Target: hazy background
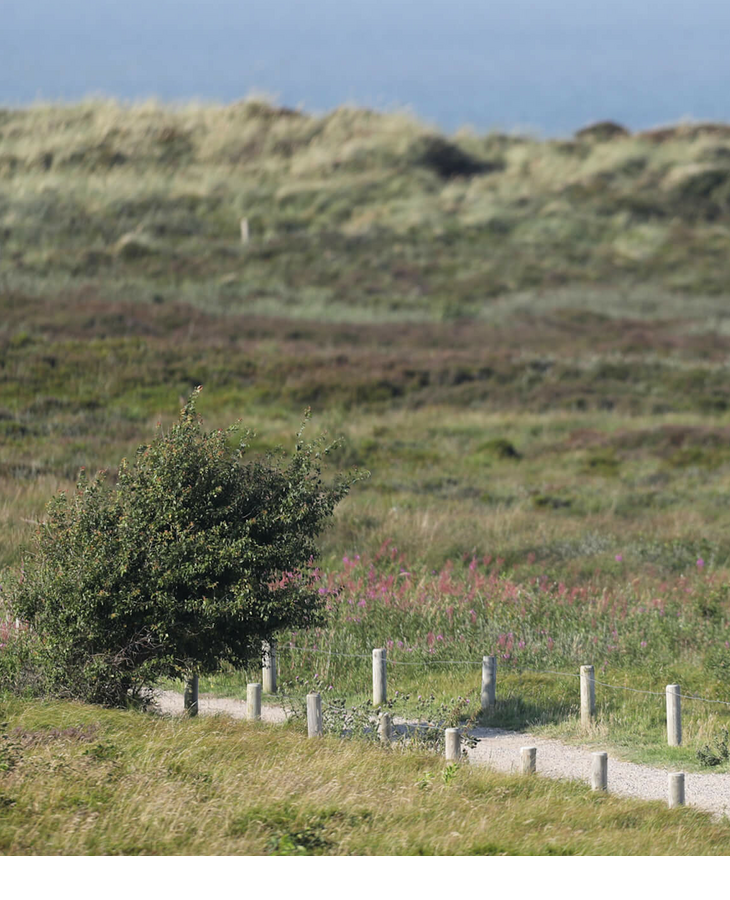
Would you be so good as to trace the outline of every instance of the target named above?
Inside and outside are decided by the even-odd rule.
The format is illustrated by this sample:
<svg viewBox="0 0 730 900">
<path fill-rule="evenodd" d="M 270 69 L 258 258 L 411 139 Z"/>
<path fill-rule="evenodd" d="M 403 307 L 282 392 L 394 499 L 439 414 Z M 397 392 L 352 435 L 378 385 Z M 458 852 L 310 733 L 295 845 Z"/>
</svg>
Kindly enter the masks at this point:
<svg viewBox="0 0 730 900">
<path fill-rule="evenodd" d="M 480 129 L 526 127 L 546 135 L 562 135 L 599 118 L 613 118 L 634 129 L 683 118 L 728 120 L 730 5 L 724 0 L 369 0 L 124 0 L 0 0 L 0 104 L 15 105 L 38 100 L 74 100 L 97 92 L 130 100 L 155 96 L 165 100 L 207 99 L 230 102 L 254 90 L 269 92 L 283 104 L 320 112 L 346 102 L 388 109 L 407 105 L 419 116 L 449 130 L 469 122 Z"/>
</svg>

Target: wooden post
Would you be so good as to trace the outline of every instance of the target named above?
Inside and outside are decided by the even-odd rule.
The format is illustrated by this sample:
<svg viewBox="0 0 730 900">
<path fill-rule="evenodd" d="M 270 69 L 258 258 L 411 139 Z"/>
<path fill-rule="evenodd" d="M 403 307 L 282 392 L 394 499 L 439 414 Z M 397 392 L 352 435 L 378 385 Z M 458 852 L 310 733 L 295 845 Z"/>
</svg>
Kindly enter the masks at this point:
<svg viewBox="0 0 730 900">
<path fill-rule="evenodd" d="M 199 676 L 193 673 L 186 681 L 184 689 L 184 708 L 185 714 L 191 717 L 197 716 L 199 711 Z"/>
<path fill-rule="evenodd" d="M 596 752 L 592 754 L 591 785 L 592 790 L 597 791 L 599 790 L 606 791 L 608 786 L 608 756 L 606 752 Z"/>
<path fill-rule="evenodd" d="M 392 719 L 390 713 L 385 712 L 381 714 L 378 725 L 378 734 L 382 743 L 389 744 L 391 740 L 392 730 Z"/>
<path fill-rule="evenodd" d="M 263 692 L 267 694 L 275 694 L 277 690 L 276 654 L 273 642 L 264 641 L 262 645 L 262 680 Z"/>
<path fill-rule="evenodd" d="M 685 805 L 685 773 L 669 773 L 668 778 L 668 804 L 669 808 L 673 808 Z"/>
<path fill-rule="evenodd" d="M 244 217 L 240 221 L 240 225 L 241 241 L 244 245 L 248 243 L 250 239 L 249 226 L 248 219 Z"/>
<path fill-rule="evenodd" d="M 482 666 L 481 708 L 484 711 L 494 708 L 496 703 L 496 669 L 497 661 L 495 656 L 484 656 Z"/>
<path fill-rule="evenodd" d="M 460 732 L 458 728 L 447 728 L 445 731 L 445 758 L 448 760 L 459 761 L 461 758 L 461 749 Z"/>
<path fill-rule="evenodd" d="M 521 759 L 521 771 L 523 775 L 530 775 L 536 773 L 536 758 L 537 748 L 533 747 L 524 747 L 520 749 Z"/>
<path fill-rule="evenodd" d="M 595 690 L 594 667 L 591 665 L 582 665 L 580 669 L 581 720 L 582 727 L 589 727 L 591 724 L 595 715 Z"/>
<path fill-rule="evenodd" d="M 386 674 L 387 661 L 386 648 L 379 648 L 372 651 L 373 671 L 373 706 L 380 706 L 387 702 L 387 672 Z"/>
<path fill-rule="evenodd" d="M 249 683 L 247 686 L 247 719 L 252 720 L 261 720 L 261 703 L 262 687 L 260 683 Z"/>
<path fill-rule="evenodd" d="M 307 706 L 307 715 L 308 737 L 321 737 L 323 734 L 322 711 L 321 706 L 321 694 L 318 692 L 308 693 L 306 698 Z"/>
<path fill-rule="evenodd" d="M 676 684 L 671 684 L 666 686 L 667 722 L 667 734 L 669 746 L 680 746 L 682 742 L 681 707 L 680 685 Z"/>
</svg>

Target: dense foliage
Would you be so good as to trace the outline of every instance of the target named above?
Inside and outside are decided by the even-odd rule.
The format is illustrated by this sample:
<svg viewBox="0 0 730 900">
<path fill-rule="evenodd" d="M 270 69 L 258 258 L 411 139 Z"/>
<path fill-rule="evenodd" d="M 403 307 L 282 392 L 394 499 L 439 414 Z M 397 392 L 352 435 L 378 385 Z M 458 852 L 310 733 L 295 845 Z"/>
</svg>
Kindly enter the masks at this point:
<svg viewBox="0 0 730 900">
<path fill-rule="evenodd" d="M 83 474 L 72 497 L 62 492 L 49 503 L 47 521 L 41 526 L 37 548 L 11 592 L 14 612 L 29 624 L 48 685 L 58 693 L 113 705 L 125 703 L 130 693 L 137 695 L 162 676 L 175 676 L 185 671 L 214 672 L 224 661 L 239 666 L 261 654 L 261 642 L 285 627 L 309 626 L 318 621 L 321 599 L 307 571 L 316 554 L 315 539 L 350 486 L 347 478 L 325 486 L 320 475 L 320 457 L 329 450 L 321 441 L 308 445 L 299 436 L 294 454 L 286 461 L 276 454 L 244 464 L 245 438 L 234 452 L 228 446 L 228 435 L 238 427 L 206 434 L 196 413 L 194 392 L 175 425 L 138 450 L 134 462 L 122 461 L 115 490 L 108 489 L 103 472 L 90 481 Z"/>
</svg>

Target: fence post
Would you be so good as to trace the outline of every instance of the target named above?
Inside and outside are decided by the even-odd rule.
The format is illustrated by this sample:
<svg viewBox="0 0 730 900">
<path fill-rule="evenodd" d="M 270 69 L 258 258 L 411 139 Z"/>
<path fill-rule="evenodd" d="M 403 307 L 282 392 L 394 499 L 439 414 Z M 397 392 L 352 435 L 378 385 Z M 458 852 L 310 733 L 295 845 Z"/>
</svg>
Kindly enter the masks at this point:
<svg viewBox="0 0 730 900">
<path fill-rule="evenodd" d="M 608 756 L 606 752 L 594 752 L 592 756 L 591 785 L 592 790 L 597 791 L 599 790 L 606 791 L 608 786 Z"/>
<path fill-rule="evenodd" d="M 261 719 L 261 701 L 262 687 L 260 683 L 249 683 L 247 686 L 247 719 L 252 720 L 257 720 Z"/>
<path fill-rule="evenodd" d="M 537 748 L 533 747 L 524 747 L 520 749 L 521 759 L 521 771 L 523 775 L 528 775 L 535 774 L 536 770 L 536 758 Z"/>
<path fill-rule="evenodd" d="M 193 674 L 185 681 L 184 693 L 183 697 L 185 714 L 191 717 L 198 715 L 199 707 L 199 675 Z"/>
<path fill-rule="evenodd" d="M 386 648 L 379 648 L 372 651 L 373 671 L 373 706 L 379 706 L 387 702 L 387 676 L 386 672 L 387 662 Z"/>
<path fill-rule="evenodd" d="M 582 665 L 580 669 L 581 720 L 582 727 L 589 727 L 591 724 L 595 715 L 595 688 L 594 667 L 591 665 Z"/>
<path fill-rule="evenodd" d="M 673 808 L 685 805 L 685 773 L 669 773 L 668 778 L 668 804 L 669 808 Z"/>
<path fill-rule="evenodd" d="M 273 642 L 264 641 L 262 644 L 262 680 L 263 692 L 269 694 L 275 694 L 277 690 L 276 654 L 275 647 Z"/>
<path fill-rule="evenodd" d="M 461 759 L 461 747 L 460 732 L 458 728 L 447 728 L 445 731 L 445 759 L 457 761 Z"/>
<path fill-rule="evenodd" d="M 321 694 L 318 692 L 308 693 L 306 698 L 307 706 L 307 716 L 308 738 L 323 736 L 322 712 L 321 705 Z"/>
<path fill-rule="evenodd" d="M 240 221 L 240 225 L 241 241 L 244 245 L 248 243 L 250 238 L 249 229 L 249 224 L 248 219 L 244 217 Z"/>
<path fill-rule="evenodd" d="M 669 746 L 680 746 L 682 742 L 681 709 L 680 685 L 676 684 L 672 684 L 666 686 L 667 722 L 667 734 Z"/>
<path fill-rule="evenodd" d="M 379 720 L 378 727 L 378 734 L 381 742 L 387 744 L 391 742 L 392 728 L 392 721 L 390 713 L 382 713 Z"/>
<path fill-rule="evenodd" d="M 482 664 L 481 710 L 494 709 L 496 702 L 496 671 L 497 661 L 495 656 L 484 656 Z"/>
</svg>

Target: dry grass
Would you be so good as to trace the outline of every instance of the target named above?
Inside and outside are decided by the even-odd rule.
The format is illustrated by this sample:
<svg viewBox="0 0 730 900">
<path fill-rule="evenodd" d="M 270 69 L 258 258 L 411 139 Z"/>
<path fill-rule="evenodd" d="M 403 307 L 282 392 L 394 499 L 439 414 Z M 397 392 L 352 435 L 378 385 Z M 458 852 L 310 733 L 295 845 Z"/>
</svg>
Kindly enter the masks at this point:
<svg viewBox="0 0 730 900">
<path fill-rule="evenodd" d="M 230 106 L 123 105 L 101 101 L 0 111 L 0 172 L 5 179 L 0 204 L 1 275 L 15 289 L 44 293 L 101 282 L 118 297 L 150 299 L 171 292 L 201 308 L 352 320 L 435 320 L 491 315 L 492 303 L 525 291 L 538 306 L 555 307 L 572 285 L 621 288 L 614 300 L 643 317 L 645 302 L 664 304 L 683 291 L 704 299 L 726 292 L 730 220 L 727 157 L 730 139 L 725 131 L 678 129 L 661 142 L 639 135 L 612 140 L 539 141 L 496 134 L 461 133 L 449 139 L 406 116 L 343 107 L 321 118 L 291 113 L 255 99 Z M 240 246 L 239 219 L 248 217 L 252 239 L 246 249 Z"/>
<path fill-rule="evenodd" d="M 2 744 L 11 768 L 0 772 L 0 849 L 4 854 L 219 855 L 257 854 L 394 855 L 542 855 L 702 855 L 727 853 L 729 826 L 692 810 L 669 811 L 660 804 L 633 802 L 593 794 L 583 785 L 504 776 L 484 769 L 463 767 L 448 773 L 444 761 L 425 753 L 387 752 L 373 745 L 329 739 L 308 741 L 299 727 L 253 725 L 220 718 L 188 722 L 151 719 L 141 714 L 101 711 L 69 704 L 12 704 L 3 710 L 11 738 Z M 52 727 L 67 732 L 53 737 Z"/>
</svg>

